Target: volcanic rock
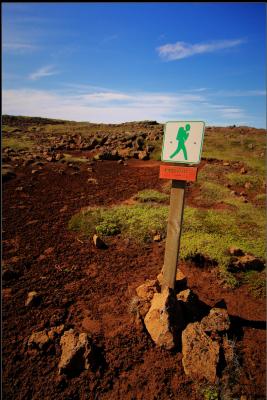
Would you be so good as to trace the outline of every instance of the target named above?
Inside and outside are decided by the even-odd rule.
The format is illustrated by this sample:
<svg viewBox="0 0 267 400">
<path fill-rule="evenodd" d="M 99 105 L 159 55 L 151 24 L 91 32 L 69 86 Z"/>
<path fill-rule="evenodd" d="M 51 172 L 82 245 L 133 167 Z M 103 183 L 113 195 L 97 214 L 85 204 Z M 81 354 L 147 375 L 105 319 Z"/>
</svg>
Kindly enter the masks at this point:
<svg viewBox="0 0 267 400">
<path fill-rule="evenodd" d="M 182 361 L 185 373 L 187 375 L 194 379 L 200 379 L 205 378 L 212 383 L 216 381 L 216 372 L 219 356 L 220 347 L 218 342 L 214 341 L 207 335 L 202 327 L 201 323 L 197 322 L 188 325 L 182 333 L 182 351 L 183 357 Z"/>
<path fill-rule="evenodd" d="M 8 281 L 18 277 L 18 274 L 13 268 L 9 267 L 5 267 L 2 272 L 2 277 L 3 281 Z"/>
<path fill-rule="evenodd" d="M 169 350 L 173 349 L 177 345 L 177 341 L 180 332 L 183 326 L 182 313 L 179 305 L 175 297 L 173 292 L 169 288 L 165 288 L 161 293 L 155 293 L 151 302 L 151 306 L 148 312 L 145 317 L 144 321 L 146 328 L 155 344 L 160 347 L 163 347 Z"/>
<path fill-rule="evenodd" d="M 244 186 L 246 190 L 247 189 L 249 189 L 253 186 L 252 185 L 250 182 L 246 182 Z"/>
<path fill-rule="evenodd" d="M 101 249 L 106 249 L 107 247 L 107 246 L 104 242 L 98 235 L 94 234 L 93 238 L 93 242 L 96 248 Z"/>
<path fill-rule="evenodd" d="M 228 250 L 230 254 L 230 255 L 235 256 L 243 256 L 244 254 L 244 252 L 239 248 L 235 246 L 231 246 L 231 248 L 230 246 Z"/>
<path fill-rule="evenodd" d="M 159 242 L 163 239 L 162 238 L 160 234 L 158 234 L 154 236 L 153 239 L 154 242 Z"/>
<path fill-rule="evenodd" d="M 140 151 L 138 154 L 138 158 L 141 160 L 148 160 L 149 158 L 149 153 L 148 155 L 147 151 Z"/>
<path fill-rule="evenodd" d="M 35 291 L 31 291 L 33 292 L 29 292 L 27 298 L 25 302 L 25 306 L 32 306 L 37 305 L 39 304 L 41 300 L 41 296 Z"/>
<path fill-rule="evenodd" d="M 64 373 L 76 373 L 89 368 L 90 364 L 91 346 L 88 335 L 85 333 L 75 333 L 73 329 L 69 329 L 71 330 L 65 332 L 61 338 L 60 343 L 62 350 L 61 358 L 58 366 L 59 368 L 59 374 Z"/>
<path fill-rule="evenodd" d="M 32 333 L 28 341 L 28 346 L 31 347 L 39 348 L 41 350 L 45 349 L 49 343 L 50 341 L 49 336 L 48 338 L 47 332 L 45 329 L 44 331 L 36 332 Z"/>
<path fill-rule="evenodd" d="M 3 164 L 2 167 L 2 178 L 3 182 L 4 182 L 16 177 L 16 173 L 14 171 L 13 167 L 11 165 L 7 164 Z"/>
<path fill-rule="evenodd" d="M 227 269 L 231 272 L 238 272 L 242 271 L 251 270 L 261 271 L 265 266 L 265 264 L 263 260 L 252 255 L 246 254 L 240 257 L 233 258 Z"/>
<path fill-rule="evenodd" d="M 210 311 L 209 315 L 205 317 L 201 320 L 201 326 L 205 332 L 213 331 L 214 332 L 218 332 L 225 331 L 229 330 L 230 326 L 230 321 L 228 313 L 226 309 L 218 308 L 212 308 Z"/>
</svg>

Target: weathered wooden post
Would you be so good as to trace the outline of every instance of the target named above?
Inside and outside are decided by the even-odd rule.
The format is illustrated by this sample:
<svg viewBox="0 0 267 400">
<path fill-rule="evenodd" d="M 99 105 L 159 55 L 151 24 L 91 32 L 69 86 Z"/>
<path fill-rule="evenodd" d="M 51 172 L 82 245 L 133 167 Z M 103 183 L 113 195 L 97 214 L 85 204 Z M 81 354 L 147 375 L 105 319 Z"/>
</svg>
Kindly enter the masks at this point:
<svg viewBox="0 0 267 400">
<path fill-rule="evenodd" d="M 197 177 L 197 167 L 187 166 L 179 167 L 164 164 L 160 166 L 160 178 L 168 179 L 172 179 L 172 183 L 170 199 L 170 204 L 165 251 L 163 270 L 162 287 L 168 287 L 174 289 L 177 270 L 177 263 L 179 255 L 181 233 L 182 229 L 185 191 L 187 181 L 195 181 Z M 162 161 L 169 163 L 192 164 L 199 164 L 201 159 L 201 155 L 204 133 L 204 122 L 200 121 L 180 121 L 178 122 L 167 122 L 165 126 L 162 153 Z"/>
</svg>

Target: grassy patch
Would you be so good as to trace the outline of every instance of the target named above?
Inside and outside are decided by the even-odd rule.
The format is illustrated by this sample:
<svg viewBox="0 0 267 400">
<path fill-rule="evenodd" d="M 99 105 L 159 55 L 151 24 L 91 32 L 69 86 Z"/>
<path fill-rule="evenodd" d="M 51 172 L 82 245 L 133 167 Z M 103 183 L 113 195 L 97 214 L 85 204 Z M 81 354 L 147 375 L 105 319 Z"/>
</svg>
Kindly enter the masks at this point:
<svg viewBox="0 0 267 400">
<path fill-rule="evenodd" d="M 266 201 L 266 194 L 264 193 L 260 193 L 262 194 L 259 194 L 255 196 L 255 200 L 260 201 Z"/>
<path fill-rule="evenodd" d="M 232 184 L 240 187 L 244 187 L 245 183 L 249 182 L 251 184 L 251 188 L 255 190 L 255 189 L 259 189 L 263 185 L 264 181 L 264 176 L 261 176 L 257 173 L 253 174 L 245 174 L 243 175 L 239 173 L 234 173 L 234 172 L 227 174 L 227 180 Z"/>
<path fill-rule="evenodd" d="M 202 390 L 203 400 L 219 400 L 219 395 L 218 388 L 215 386 L 210 386 L 203 389 Z"/>
<path fill-rule="evenodd" d="M 210 206 L 211 206 L 216 203 L 223 201 L 226 197 L 230 195 L 230 193 L 229 189 L 228 189 L 223 186 L 216 183 L 206 181 L 206 182 L 202 183 L 201 188 L 201 195 L 195 198 L 201 203 L 205 203 L 205 205 Z"/>
<path fill-rule="evenodd" d="M 262 298 L 266 297 L 266 275 L 264 271 L 260 273 L 256 271 L 249 271 L 245 273 L 243 278 L 243 282 L 248 284 L 250 293 L 256 298 Z"/>
<path fill-rule="evenodd" d="M 120 233 L 125 237 L 130 237 L 139 242 L 148 242 L 152 240 L 154 234 L 157 232 L 164 236 L 166 231 L 168 212 L 168 206 L 159 206 L 148 204 L 139 205 L 127 206 L 117 206 L 110 208 L 96 208 L 83 211 L 73 216 L 69 223 L 69 229 L 76 231 L 79 231 L 86 235 L 91 235 L 95 232 L 106 236 L 111 236 Z"/>
<path fill-rule="evenodd" d="M 237 206 L 234 212 L 227 210 L 202 210 L 186 206 L 185 210 L 181 243 L 180 254 L 181 258 L 189 258 L 199 253 L 217 262 L 222 276 L 226 283 L 231 286 L 237 286 L 237 281 L 233 275 L 226 270 L 229 263 L 230 259 L 227 249 L 231 246 L 235 246 L 242 249 L 245 252 L 250 253 L 263 258 L 265 257 L 265 214 L 264 210 L 258 209 L 249 204 L 240 203 L 240 200 L 232 200 L 231 204 Z"/>
<path fill-rule="evenodd" d="M 249 132 L 245 133 L 231 132 L 231 130 L 226 131 L 219 128 L 217 132 L 216 128 L 213 132 L 206 132 L 205 137 L 202 156 L 208 158 L 229 161 L 238 161 L 245 162 L 248 167 L 254 169 L 257 173 L 264 176 L 266 167 L 265 164 L 265 159 L 264 155 L 266 146 L 265 139 L 265 133 L 261 131 L 253 133 Z M 253 149 L 249 149 L 249 145 L 253 145 Z"/>
<path fill-rule="evenodd" d="M 15 150 L 30 149 L 32 149 L 34 142 L 27 138 L 23 137 L 19 138 L 20 137 L 13 138 L 15 137 L 10 138 L 4 137 L 2 140 L 2 148 L 9 147 Z"/>
<path fill-rule="evenodd" d="M 138 192 L 134 197 L 134 199 L 138 201 L 143 203 L 147 202 L 151 202 L 162 203 L 168 200 L 169 200 L 169 196 L 167 194 L 159 192 L 155 190 L 145 190 Z"/>
<path fill-rule="evenodd" d="M 221 210 L 215 209 L 200 209 L 192 207 L 185 207 L 180 250 L 180 258 L 185 259 L 193 257 L 199 253 L 217 263 L 222 278 L 227 285 L 233 287 L 239 284 L 234 275 L 226 270 L 231 258 L 228 252 L 229 246 L 235 246 L 258 257 L 265 258 L 265 209 L 256 207 L 249 203 L 243 203 L 239 198 L 231 198 L 226 196 L 224 202 L 232 206 L 234 210 L 225 209 Z M 129 237 L 139 242 L 150 242 L 157 231 L 162 237 L 166 236 L 167 223 L 169 206 L 143 202 L 132 206 L 122 205 L 109 208 L 92 208 L 81 212 L 73 216 L 69 223 L 69 229 L 88 235 L 96 233 L 106 236 L 111 236 L 119 233 L 124 237 Z M 209 189 L 214 193 L 215 186 L 206 185 L 205 187 L 207 197 Z M 151 191 L 145 191 L 145 199 L 152 200 Z M 157 192 L 156 199 L 160 194 Z M 260 290 L 255 287 L 255 291 Z"/>
</svg>

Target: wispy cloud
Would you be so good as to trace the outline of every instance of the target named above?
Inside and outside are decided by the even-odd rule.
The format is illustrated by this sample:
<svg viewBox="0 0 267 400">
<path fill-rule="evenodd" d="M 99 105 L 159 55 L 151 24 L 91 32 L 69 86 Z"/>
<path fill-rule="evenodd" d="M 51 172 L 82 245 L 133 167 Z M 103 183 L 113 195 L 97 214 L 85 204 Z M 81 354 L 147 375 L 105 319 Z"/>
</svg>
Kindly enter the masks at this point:
<svg viewBox="0 0 267 400">
<path fill-rule="evenodd" d="M 243 97 L 266 96 L 266 90 L 230 90 L 232 91 L 225 90 L 221 90 L 216 92 L 213 94 L 217 96 L 228 97 Z"/>
<path fill-rule="evenodd" d="M 117 34 L 113 34 L 113 35 L 108 36 L 103 39 L 102 39 L 100 43 L 103 44 L 107 43 L 114 40 L 118 39 L 119 36 Z"/>
<path fill-rule="evenodd" d="M 126 92 L 110 90 L 97 90 L 95 86 L 85 85 L 78 85 L 79 89 L 67 87 L 58 91 L 23 89 L 3 90 L 3 112 L 8 114 L 36 116 L 96 122 L 116 123 L 149 119 L 161 122 L 180 119 L 205 120 L 208 125 L 219 125 L 242 124 L 253 125 L 253 116 L 249 115 L 240 105 L 215 102 L 208 93 L 187 91 L 180 91 L 175 93 L 157 92 Z"/>
<path fill-rule="evenodd" d="M 233 40 L 223 40 L 192 44 L 184 42 L 179 41 L 173 44 L 166 44 L 161 46 L 156 49 L 160 57 L 164 60 L 169 61 L 178 60 L 192 56 L 198 54 L 211 53 L 220 50 L 235 47 L 245 42 L 243 39 L 235 39 Z"/>
<path fill-rule="evenodd" d="M 3 45 L 3 49 L 4 51 L 21 53 L 30 52 L 34 51 L 38 49 L 38 46 L 32 44 L 20 42 L 4 42 Z"/>
<path fill-rule="evenodd" d="M 47 65 L 49 66 L 45 66 L 30 74 L 29 77 L 30 80 L 36 80 L 40 79 L 44 77 L 51 76 L 59 73 L 59 71 L 55 70 L 54 66 L 52 65 Z"/>
</svg>

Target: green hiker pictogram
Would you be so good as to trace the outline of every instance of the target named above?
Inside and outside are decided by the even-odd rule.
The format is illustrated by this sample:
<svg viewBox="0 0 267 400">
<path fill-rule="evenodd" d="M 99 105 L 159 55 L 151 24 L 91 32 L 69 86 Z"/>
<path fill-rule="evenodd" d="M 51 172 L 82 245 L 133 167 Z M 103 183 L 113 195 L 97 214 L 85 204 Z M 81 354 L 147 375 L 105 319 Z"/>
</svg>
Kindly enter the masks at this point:
<svg viewBox="0 0 267 400">
<path fill-rule="evenodd" d="M 187 160 L 187 151 L 185 145 L 186 140 L 188 139 L 190 128 L 190 124 L 186 124 L 185 129 L 182 127 L 180 127 L 177 134 L 176 139 L 178 142 L 178 146 L 174 153 L 169 157 L 172 159 L 174 157 L 182 150 L 184 155 L 184 159 Z"/>
</svg>

